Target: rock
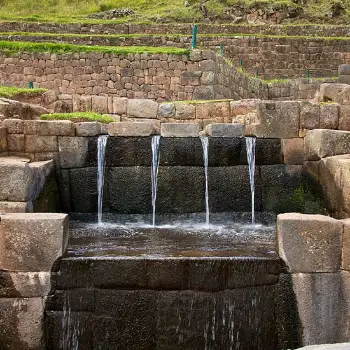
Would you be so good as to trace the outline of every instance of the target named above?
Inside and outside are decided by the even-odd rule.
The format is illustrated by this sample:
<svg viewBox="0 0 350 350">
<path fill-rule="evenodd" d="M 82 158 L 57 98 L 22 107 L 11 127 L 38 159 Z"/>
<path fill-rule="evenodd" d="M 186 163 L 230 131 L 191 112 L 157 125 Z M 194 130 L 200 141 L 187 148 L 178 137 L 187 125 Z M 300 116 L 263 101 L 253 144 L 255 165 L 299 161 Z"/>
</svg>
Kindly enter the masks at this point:
<svg viewBox="0 0 350 350">
<path fill-rule="evenodd" d="M 337 82 L 341 84 L 348 84 L 349 86 L 350 82 L 350 75 L 339 75 L 337 79 Z"/>
<path fill-rule="evenodd" d="M 58 100 L 60 101 L 56 101 L 53 106 L 54 113 L 69 113 L 73 112 L 73 105 L 72 101 L 70 101 Z M 44 114 L 46 113 L 41 113 Z"/>
<path fill-rule="evenodd" d="M 320 113 L 320 109 L 319 105 L 310 103 L 311 102 L 304 102 L 300 103 L 300 129 L 309 129 L 307 130 L 315 129 L 319 128 Z"/>
<path fill-rule="evenodd" d="M 292 273 L 336 272 L 340 269 L 341 243 L 343 226 L 342 222 L 326 216 L 318 215 L 310 215 L 294 213 L 278 214 L 277 223 L 277 247 L 279 256 L 283 259 Z"/>
<path fill-rule="evenodd" d="M 332 103 L 330 104 L 321 104 L 320 107 L 320 128 L 323 129 L 337 129 L 339 124 L 339 104 Z"/>
<path fill-rule="evenodd" d="M 125 137 L 130 136 L 128 137 L 134 136 L 132 137 L 140 136 L 144 137 L 149 136 L 155 133 L 155 129 L 154 125 L 150 123 L 140 122 L 120 122 L 116 123 L 109 123 L 108 126 L 108 131 L 109 135 L 114 136 L 121 136 Z"/>
<path fill-rule="evenodd" d="M 174 103 L 160 103 L 158 109 L 158 118 L 167 118 L 174 117 L 176 112 L 175 105 Z"/>
<path fill-rule="evenodd" d="M 107 97 L 103 96 L 92 96 L 91 100 L 92 106 L 92 111 L 95 112 L 103 114 L 108 113 L 107 101 Z"/>
<path fill-rule="evenodd" d="M 262 101 L 259 99 L 244 99 L 246 100 L 232 101 L 230 102 L 231 116 L 234 117 L 238 115 L 245 115 L 252 112 L 257 110 L 257 108 L 258 104 Z"/>
<path fill-rule="evenodd" d="M 342 64 L 338 66 L 338 75 L 350 75 L 350 64 Z"/>
<path fill-rule="evenodd" d="M 29 135 L 25 135 L 25 152 L 31 153 L 50 152 L 57 152 L 58 150 L 57 136 L 45 136 Z"/>
<path fill-rule="evenodd" d="M 117 18 L 121 18 L 127 16 L 135 15 L 134 11 L 132 9 L 126 8 L 119 8 L 117 9 L 113 9 L 97 13 L 91 14 L 87 16 L 89 18 L 96 19 L 113 20 Z"/>
<path fill-rule="evenodd" d="M 0 213 L 21 213 L 32 212 L 33 210 L 33 206 L 31 202 L 10 202 L 4 201 L 6 202 L 0 202 Z"/>
<path fill-rule="evenodd" d="M 113 97 L 113 114 L 122 115 L 126 115 L 127 113 L 127 109 L 128 99 L 123 97 Z"/>
<path fill-rule="evenodd" d="M 193 99 L 198 100 L 211 100 L 215 98 L 215 95 L 213 86 L 196 86 L 193 93 Z"/>
<path fill-rule="evenodd" d="M 57 258 L 61 256 L 67 247 L 68 237 L 68 216 L 64 214 L 36 213 L 10 213 L 1 215 L 0 228 L 0 269 L 12 271 L 32 272 L 43 271 L 50 272 L 53 264 Z"/>
<path fill-rule="evenodd" d="M 76 135 L 79 136 L 96 136 L 100 134 L 101 132 L 101 124 L 98 122 L 82 122 L 80 123 L 75 123 Z"/>
<path fill-rule="evenodd" d="M 175 119 L 184 120 L 191 119 L 195 119 L 196 115 L 196 106 L 192 104 L 178 102 L 180 103 L 175 103 L 176 109 Z"/>
<path fill-rule="evenodd" d="M 199 136 L 199 126 L 198 124 L 190 123 L 162 123 L 161 126 L 161 135 L 164 137 L 195 137 Z"/>
<path fill-rule="evenodd" d="M 1 127 L 0 125 L 0 153 L 3 152 L 7 152 L 8 148 L 7 139 L 7 129 L 5 127 Z"/>
<path fill-rule="evenodd" d="M 4 349 L 28 350 L 41 349 L 45 349 L 44 324 L 44 302 L 43 298 L 40 297 L 36 298 L 0 298 L 0 326 L 1 330 L 0 337 L 0 344 L 5 345 Z"/>
<path fill-rule="evenodd" d="M 4 119 L 2 123 L 3 127 L 6 127 L 7 129 L 8 134 L 23 134 L 24 130 L 24 124 L 23 120 L 19 119 Z"/>
<path fill-rule="evenodd" d="M 48 121 L 38 120 L 33 121 L 24 121 L 24 134 L 29 135 L 52 136 L 75 136 L 75 125 L 71 121 L 65 120 L 60 121 L 52 120 Z"/>
<path fill-rule="evenodd" d="M 227 121 L 230 116 L 230 106 L 229 102 L 211 102 L 209 103 L 200 103 L 196 105 L 196 118 L 199 119 L 220 118 L 227 118 Z"/>
<path fill-rule="evenodd" d="M 314 345 L 306 346 L 298 349 L 301 350 L 349 350 L 350 348 L 350 343 L 338 343 L 334 344 L 328 344 Z"/>
<path fill-rule="evenodd" d="M 239 124 L 226 124 L 223 123 L 219 124 L 210 124 L 206 126 L 205 130 L 205 134 L 212 137 L 243 137 L 243 125 Z"/>
<path fill-rule="evenodd" d="M 320 101 L 327 102 L 333 102 L 341 104 L 339 105 L 348 104 L 350 97 L 350 86 L 346 84 L 334 83 L 325 83 L 320 85 L 320 95 L 319 97 Z"/>
<path fill-rule="evenodd" d="M 342 253 L 342 263 L 341 267 L 345 270 L 350 271 L 350 219 L 343 220 L 344 224 L 343 240 Z"/>
<path fill-rule="evenodd" d="M 23 153 L 25 150 L 25 136 L 22 134 L 9 134 L 7 138 L 8 146 L 8 150 L 11 152 L 18 152 Z"/>
<path fill-rule="evenodd" d="M 153 119 L 157 117 L 158 105 L 158 103 L 154 101 L 145 99 L 130 99 L 128 102 L 127 109 L 127 113 L 128 117 L 141 118 L 146 118 Z"/>
<path fill-rule="evenodd" d="M 59 151 L 60 159 L 60 166 L 63 168 L 69 168 L 82 167 L 85 165 L 86 159 L 88 155 L 88 138 L 84 137 L 67 137 L 63 136 L 58 138 Z"/>
<path fill-rule="evenodd" d="M 57 95 L 55 91 L 51 90 L 47 91 L 42 94 L 42 99 L 45 106 L 50 105 L 57 101 Z"/>
<path fill-rule="evenodd" d="M 316 129 L 308 132 L 304 140 L 305 144 L 305 160 L 318 160 L 322 158 L 350 153 L 350 132 L 344 131 L 332 130 L 320 129 Z"/>
<path fill-rule="evenodd" d="M 339 124 L 338 128 L 339 130 L 343 130 L 350 131 L 350 106 L 348 105 L 340 105 L 339 110 Z"/>
<path fill-rule="evenodd" d="M 302 138 L 294 138 L 290 139 L 283 139 L 282 142 L 282 148 L 284 163 L 287 164 L 303 164 L 304 158 L 304 142 Z"/>
</svg>

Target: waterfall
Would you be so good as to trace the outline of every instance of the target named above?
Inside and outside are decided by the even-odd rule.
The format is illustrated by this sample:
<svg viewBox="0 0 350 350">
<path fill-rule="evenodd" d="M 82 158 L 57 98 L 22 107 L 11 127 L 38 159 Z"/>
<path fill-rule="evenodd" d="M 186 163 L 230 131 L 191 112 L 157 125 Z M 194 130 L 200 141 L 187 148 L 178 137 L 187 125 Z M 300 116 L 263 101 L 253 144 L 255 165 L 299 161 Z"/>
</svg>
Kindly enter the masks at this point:
<svg viewBox="0 0 350 350">
<path fill-rule="evenodd" d="M 152 166 L 151 170 L 152 192 L 152 207 L 153 211 L 152 214 L 152 225 L 155 226 L 155 217 L 156 207 L 157 185 L 157 180 L 159 165 L 159 148 L 160 136 L 157 135 L 152 137 Z"/>
<path fill-rule="evenodd" d="M 251 206 L 252 224 L 255 224 L 255 204 L 254 206 L 255 198 L 255 185 L 254 181 L 255 177 L 255 152 L 256 138 L 254 137 L 245 137 L 246 145 L 247 157 L 249 169 L 250 186 L 251 192 Z"/>
<path fill-rule="evenodd" d="M 102 224 L 102 218 L 103 196 L 104 179 L 105 161 L 105 151 L 109 135 L 103 135 L 98 137 L 98 172 L 97 176 L 98 198 L 98 224 Z"/>
<path fill-rule="evenodd" d="M 209 199 L 208 180 L 208 155 L 209 141 L 208 137 L 201 136 L 200 138 L 201 140 L 203 151 L 204 170 L 205 172 L 205 198 L 206 218 L 206 226 L 209 227 L 209 217 L 210 213 L 209 208 Z"/>
</svg>

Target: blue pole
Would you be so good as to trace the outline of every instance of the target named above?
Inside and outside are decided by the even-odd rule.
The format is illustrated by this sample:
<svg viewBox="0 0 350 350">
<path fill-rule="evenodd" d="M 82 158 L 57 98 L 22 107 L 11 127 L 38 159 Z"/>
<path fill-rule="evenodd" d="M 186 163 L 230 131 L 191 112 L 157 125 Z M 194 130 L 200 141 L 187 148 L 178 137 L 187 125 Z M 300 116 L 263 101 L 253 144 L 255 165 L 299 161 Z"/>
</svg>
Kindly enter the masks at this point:
<svg viewBox="0 0 350 350">
<path fill-rule="evenodd" d="M 193 27 L 192 40 L 192 49 L 195 49 L 197 45 L 197 26 L 196 23 Z"/>
</svg>

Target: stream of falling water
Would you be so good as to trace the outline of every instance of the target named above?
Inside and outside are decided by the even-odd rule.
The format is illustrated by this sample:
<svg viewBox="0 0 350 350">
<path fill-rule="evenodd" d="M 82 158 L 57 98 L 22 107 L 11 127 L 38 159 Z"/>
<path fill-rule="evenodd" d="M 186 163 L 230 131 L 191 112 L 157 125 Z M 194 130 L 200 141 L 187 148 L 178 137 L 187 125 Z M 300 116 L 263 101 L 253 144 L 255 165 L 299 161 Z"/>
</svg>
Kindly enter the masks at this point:
<svg viewBox="0 0 350 350">
<path fill-rule="evenodd" d="M 104 177 L 105 165 L 105 151 L 109 135 L 103 135 L 98 137 L 98 173 L 97 177 L 98 197 L 98 224 L 102 223 L 103 198 Z"/>
<path fill-rule="evenodd" d="M 251 206 L 252 224 L 255 224 L 255 185 L 254 181 L 255 177 L 255 152 L 256 138 L 254 137 L 247 137 L 245 138 L 246 144 L 247 157 L 249 169 L 250 184 L 251 194 Z"/>
<path fill-rule="evenodd" d="M 152 217 L 152 225 L 155 226 L 156 201 L 157 191 L 157 180 L 159 165 L 159 150 L 160 136 L 157 135 L 152 137 L 152 166 L 151 170 L 152 192 L 152 210 L 153 208 Z"/>
<path fill-rule="evenodd" d="M 201 136 L 200 138 L 201 140 L 203 151 L 204 170 L 205 172 L 205 198 L 206 218 L 206 226 L 209 227 L 210 220 L 209 215 L 210 217 L 209 202 L 209 198 L 208 179 L 208 157 L 209 141 L 208 137 Z"/>
</svg>

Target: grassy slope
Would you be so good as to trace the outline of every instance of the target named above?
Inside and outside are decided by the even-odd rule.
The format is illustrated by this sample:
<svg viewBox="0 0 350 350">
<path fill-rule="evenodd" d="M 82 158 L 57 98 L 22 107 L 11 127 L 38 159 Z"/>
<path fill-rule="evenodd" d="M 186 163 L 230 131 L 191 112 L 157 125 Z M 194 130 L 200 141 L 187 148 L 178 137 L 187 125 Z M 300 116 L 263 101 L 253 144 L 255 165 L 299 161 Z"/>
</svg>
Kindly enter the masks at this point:
<svg viewBox="0 0 350 350">
<path fill-rule="evenodd" d="M 199 6 L 200 0 L 189 0 L 191 6 L 187 7 L 184 6 L 184 0 L 83 0 L 0 0 L 0 18 L 7 19 L 17 19 L 21 18 L 36 21 L 48 20 L 61 21 L 72 21 L 81 19 L 84 15 L 102 10 L 113 8 L 131 8 L 136 14 L 135 18 L 127 18 L 118 21 L 135 21 L 139 22 L 156 21 L 157 19 L 166 17 L 169 21 L 178 22 L 200 22 L 203 18 Z M 270 1 L 252 0 L 208 0 L 206 5 L 209 11 L 209 16 L 221 15 L 232 5 L 239 3 L 243 3 L 247 6 L 261 2 L 271 5 L 275 4 L 286 4 L 292 7 L 297 6 L 290 0 L 274 0 Z M 319 0 L 316 4 L 314 0 L 308 0 L 308 4 L 303 7 L 309 16 L 315 16 L 321 18 L 329 11 L 332 1 L 326 0 Z M 341 1 L 350 9 L 350 0 Z"/>
</svg>

